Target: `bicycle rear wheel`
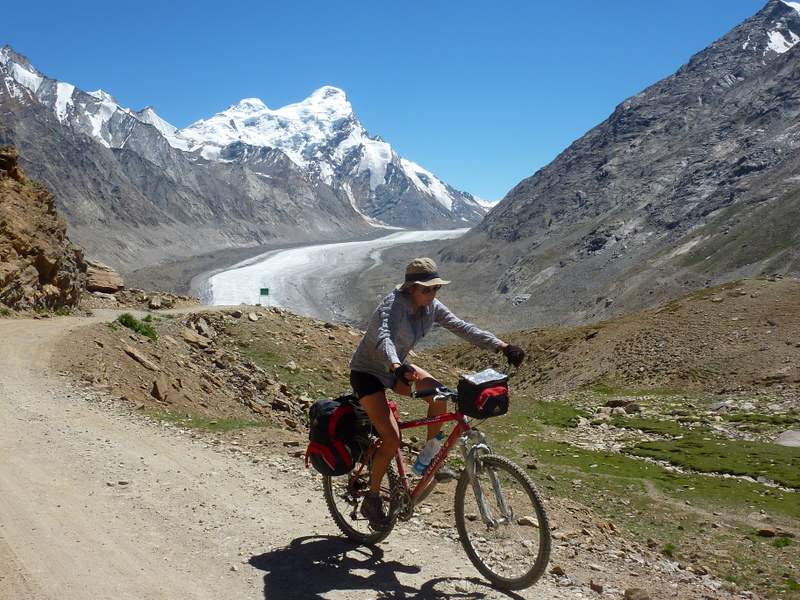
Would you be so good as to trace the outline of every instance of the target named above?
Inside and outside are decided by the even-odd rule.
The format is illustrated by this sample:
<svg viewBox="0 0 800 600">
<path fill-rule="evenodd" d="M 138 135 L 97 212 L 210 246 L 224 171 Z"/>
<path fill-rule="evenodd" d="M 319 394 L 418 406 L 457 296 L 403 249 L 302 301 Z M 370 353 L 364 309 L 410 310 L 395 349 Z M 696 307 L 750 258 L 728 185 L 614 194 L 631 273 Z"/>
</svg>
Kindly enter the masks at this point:
<svg viewBox="0 0 800 600">
<path fill-rule="evenodd" d="M 358 470 L 341 476 L 323 476 L 323 491 L 327 506 L 337 526 L 343 534 L 352 540 L 360 544 L 371 545 L 377 544 L 387 537 L 393 528 L 394 522 L 384 531 L 376 531 L 371 528 L 367 519 L 361 515 L 360 508 L 361 503 L 368 490 L 371 473 L 371 461 L 359 472 Z M 384 479 L 384 485 L 381 493 L 383 497 L 385 509 L 389 510 L 390 491 L 394 486 L 399 484 L 399 478 L 395 465 L 391 463 Z"/>
<path fill-rule="evenodd" d="M 499 587 L 510 590 L 524 589 L 536 582 L 545 571 L 549 558 L 551 543 L 549 525 L 543 502 L 533 482 L 521 468 L 505 457 L 490 454 L 476 457 L 477 493 L 465 469 L 459 480 L 455 494 L 455 518 L 460 540 L 470 560 L 482 575 Z M 489 523 L 483 520 L 478 499 L 479 495 L 483 497 Z"/>
</svg>

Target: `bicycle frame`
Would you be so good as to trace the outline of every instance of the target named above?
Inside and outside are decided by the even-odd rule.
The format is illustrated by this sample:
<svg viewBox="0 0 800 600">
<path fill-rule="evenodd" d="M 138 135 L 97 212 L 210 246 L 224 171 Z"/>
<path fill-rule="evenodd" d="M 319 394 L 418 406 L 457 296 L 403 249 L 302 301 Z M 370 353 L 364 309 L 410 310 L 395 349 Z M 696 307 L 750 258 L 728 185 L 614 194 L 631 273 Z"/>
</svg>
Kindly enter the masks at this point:
<svg viewBox="0 0 800 600">
<path fill-rule="evenodd" d="M 416 428 L 438 423 L 455 422 L 455 426 L 438 451 L 412 491 L 402 451 L 399 447 L 394 458 L 403 489 L 408 493 L 413 507 L 425 499 L 436 483 L 434 477 L 437 470 L 446 459 L 456 443 L 460 443 L 466 469 L 472 482 L 484 521 L 488 523 L 483 494 L 474 475 L 475 469 L 475 455 L 479 452 L 491 453 L 490 449 L 486 442 L 484 433 L 472 428 L 467 417 L 458 410 L 437 416 L 427 417 L 401 422 L 395 402 L 388 402 L 400 430 Z M 380 437 L 373 445 L 362 464 L 366 464 L 381 445 Z M 415 392 L 419 395 L 436 395 L 425 392 Z M 472 445 L 467 449 L 467 439 L 473 440 Z M 384 489 L 387 494 L 393 491 Z"/>
<path fill-rule="evenodd" d="M 337 526 L 348 538 L 361 544 L 374 545 L 383 541 L 398 521 L 408 521 L 414 517 L 415 510 L 436 487 L 436 474 L 455 446 L 459 446 L 465 465 L 455 485 L 453 509 L 456 531 L 469 560 L 491 583 L 503 589 L 516 590 L 531 586 L 543 575 L 547 566 L 551 547 L 550 529 L 544 504 L 534 483 L 523 469 L 511 460 L 492 451 L 483 432 L 471 426 L 472 417 L 460 412 L 457 389 L 440 387 L 422 391 L 412 390 L 412 396 L 456 401 L 455 410 L 436 416 L 400 421 L 397 405 L 391 400 L 388 405 L 400 431 L 420 427 L 426 430 L 451 422 L 454 426 L 420 478 L 413 479 L 404 459 L 402 446 L 398 447 L 380 484 L 381 505 L 389 507 L 385 528 L 373 522 L 363 508 L 363 499 L 368 495 L 373 475 L 373 460 L 383 441 L 375 436 L 375 428 L 366 421 L 366 414 L 361 415 L 355 446 L 358 458 L 355 468 L 350 474 L 323 476 L 323 490 L 326 502 Z"/>
</svg>

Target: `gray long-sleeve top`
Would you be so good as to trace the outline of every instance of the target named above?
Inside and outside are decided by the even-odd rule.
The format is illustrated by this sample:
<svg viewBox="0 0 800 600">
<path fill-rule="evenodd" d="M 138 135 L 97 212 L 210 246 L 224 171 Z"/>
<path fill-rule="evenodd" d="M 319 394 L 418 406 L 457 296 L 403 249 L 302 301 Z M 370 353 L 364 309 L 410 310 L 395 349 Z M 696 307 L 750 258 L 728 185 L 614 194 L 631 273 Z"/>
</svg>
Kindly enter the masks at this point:
<svg viewBox="0 0 800 600">
<path fill-rule="evenodd" d="M 374 312 L 366 331 L 350 362 L 350 369 L 375 375 L 388 389 L 394 382 L 394 376 L 390 370 L 392 364 L 402 364 L 408 354 L 423 337 L 429 332 L 434 323 L 438 323 L 459 337 L 482 349 L 495 350 L 504 343 L 494 335 L 460 319 L 436 298 L 430 307 L 421 307 L 418 314 L 414 315 L 410 293 L 396 290 L 383 299 Z"/>
</svg>

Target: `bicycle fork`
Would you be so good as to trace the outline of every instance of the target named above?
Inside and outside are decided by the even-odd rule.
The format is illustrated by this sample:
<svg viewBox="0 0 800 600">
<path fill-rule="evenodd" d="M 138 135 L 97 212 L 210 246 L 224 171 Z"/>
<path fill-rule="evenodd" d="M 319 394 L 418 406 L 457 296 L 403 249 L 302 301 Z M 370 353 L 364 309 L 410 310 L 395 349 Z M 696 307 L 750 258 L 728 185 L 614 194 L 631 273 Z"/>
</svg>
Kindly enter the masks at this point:
<svg viewBox="0 0 800 600">
<path fill-rule="evenodd" d="M 466 468 L 481 516 L 482 520 L 488 529 L 494 529 L 513 520 L 513 516 L 506 502 L 498 476 L 494 469 L 488 469 L 488 473 L 500 513 L 500 518 L 492 518 L 491 510 L 487 503 L 486 495 L 478 479 L 479 460 L 478 454 L 491 454 L 491 449 L 486 442 L 486 435 L 482 432 L 472 429 L 461 438 L 461 450 L 464 457 Z M 468 441 L 472 442 L 468 448 Z"/>
</svg>

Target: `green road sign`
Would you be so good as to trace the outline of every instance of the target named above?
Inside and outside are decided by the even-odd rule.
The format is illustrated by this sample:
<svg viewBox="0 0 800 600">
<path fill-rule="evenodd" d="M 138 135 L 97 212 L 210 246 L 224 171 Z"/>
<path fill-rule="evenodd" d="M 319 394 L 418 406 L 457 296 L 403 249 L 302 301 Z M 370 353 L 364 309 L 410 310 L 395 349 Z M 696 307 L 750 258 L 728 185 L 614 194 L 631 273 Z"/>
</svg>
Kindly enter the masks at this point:
<svg viewBox="0 0 800 600">
<path fill-rule="evenodd" d="M 260 291 L 260 295 L 264 296 L 268 296 L 269 294 L 269 288 L 261 288 Z"/>
</svg>

